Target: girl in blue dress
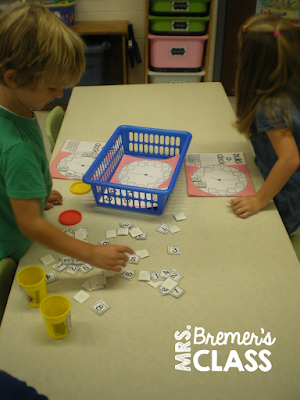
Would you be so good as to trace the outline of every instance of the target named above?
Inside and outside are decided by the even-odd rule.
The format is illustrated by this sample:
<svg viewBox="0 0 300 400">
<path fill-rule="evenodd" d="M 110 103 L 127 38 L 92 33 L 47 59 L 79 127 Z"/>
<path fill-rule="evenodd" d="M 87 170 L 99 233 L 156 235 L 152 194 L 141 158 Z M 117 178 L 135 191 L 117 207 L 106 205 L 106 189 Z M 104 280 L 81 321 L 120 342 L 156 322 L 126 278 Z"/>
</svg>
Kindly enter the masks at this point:
<svg viewBox="0 0 300 400">
<path fill-rule="evenodd" d="M 241 28 L 238 37 L 240 49 L 239 54 L 239 63 L 236 80 L 236 113 L 237 117 L 236 126 L 239 132 L 245 134 L 250 140 L 255 153 L 255 161 L 261 172 L 265 181 L 261 188 L 254 196 L 246 197 L 236 197 L 230 201 L 234 211 L 240 218 L 245 218 L 258 212 L 262 209 L 273 199 L 288 233 L 300 233 L 300 158 L 299 154 L 300 142 L 300 43 L 293 26 L 281 18 L 271 14 L 261 14 L 249 18 Z"/>
</svg>

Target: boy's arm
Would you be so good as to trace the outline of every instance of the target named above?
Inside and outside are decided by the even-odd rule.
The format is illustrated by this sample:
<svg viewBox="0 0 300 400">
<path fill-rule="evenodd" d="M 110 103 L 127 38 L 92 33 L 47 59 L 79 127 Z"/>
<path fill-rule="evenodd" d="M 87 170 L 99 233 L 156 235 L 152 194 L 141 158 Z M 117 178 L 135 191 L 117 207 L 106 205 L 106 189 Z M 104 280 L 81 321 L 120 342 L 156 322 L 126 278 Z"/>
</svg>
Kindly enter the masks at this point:
<svg viewBox="0 0 300 400">
<path fill-rule="evenodd" d="M 256 213 L 267 205 L 283 187 L 292 175 L 298 168 L 300 164 L 299 150 L 292 134 L 288 129 L 279 129 L 277 130 L 266 131 L 268 136 L 277 155 L 278 159 L 274 165 L 263 185 L 255 196 L 235 198 L 231 200 L 231 204 L 235 212 L 239 217 L 244 218 Z"/>
<path fill-rule="evenodd" d="M 132 249 L 126 246 L 111 245 L 105 246 L 93 245 L 73 238 L 67 235 L 53 225 L 46 221 L 40 216 L 39 203 L 39 199 L 16 199 L 10 198 L 11 205 L 20 230 L 27 237 L 44 245 L 53 250 L 88 263 L 96 267 L 107 269 L 119 272 L 121 270 L 116 266 L 125 266 L 128 258 L 125 252 L 133 254 L 134 252 Z"/>
</svg>

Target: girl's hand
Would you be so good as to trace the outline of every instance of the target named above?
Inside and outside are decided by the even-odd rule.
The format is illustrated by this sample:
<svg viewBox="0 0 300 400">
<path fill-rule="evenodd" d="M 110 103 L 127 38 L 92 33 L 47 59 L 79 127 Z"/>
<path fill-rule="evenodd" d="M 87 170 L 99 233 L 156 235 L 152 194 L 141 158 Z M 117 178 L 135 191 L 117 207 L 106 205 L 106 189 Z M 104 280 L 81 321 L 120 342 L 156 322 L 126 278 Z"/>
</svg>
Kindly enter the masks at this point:
<svg viewBox="0 0 300 400">
<path fill-rule="evenodd" d="M 57 204 L 61 205 L 63 204 L 63 200 L 62 196 L 58 191 L 54 190 L 52 190 L 49 196 L 48 201 L 46 205 L 45 210 L 47 210 L 53 208 L 54 206 L 53 202 L 57 203 Z"/>
<path fill-rule="evenodd" d="M 278 158 L 264 183 L 255 196 L 235 198 L 231 200 L 231 204 L 235 213 L 241 218 L 245 218 L 258 212 L 268 204 L 283 187 L 295 171 L 299 168 L 300 162 L 300 157 L 297 145 L 292 133 L 287 129 L 278 129 L 276 130 L 266 131 L 269 138 Z"/>
<path fill-rule="evenodd" d="M 231 200 L 231 205 L 235 213 L 241 218 L 246 218 L 251 215 L 255 214 L 260 211 L 263 207 L 262 203 L 259 200 L 256 196 L 250 196 L 248 197 L 240 197 L 232 199 Z"/>
</svg>

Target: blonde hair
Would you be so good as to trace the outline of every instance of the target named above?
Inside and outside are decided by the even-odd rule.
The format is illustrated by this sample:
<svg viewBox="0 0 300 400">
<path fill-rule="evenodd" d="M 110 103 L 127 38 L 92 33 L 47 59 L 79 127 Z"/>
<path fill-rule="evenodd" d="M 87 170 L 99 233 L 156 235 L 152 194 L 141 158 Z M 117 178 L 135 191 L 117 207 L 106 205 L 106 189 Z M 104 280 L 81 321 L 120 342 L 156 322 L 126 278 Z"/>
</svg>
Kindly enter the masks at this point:
<svg viewBox="0 0 300 400">
<path fill-rule="evenodd" d="M 5 85 L 4 75 L 6 71 L 11 69 L 16 71 L 20 80 L 20 87 L 30 86 L 35 88 L 41 80 L 45 80 L 50 83 L 60 83 L 65 82 L 67 86 L 73 86 L 79 81 L 81 76 L 85 69 L 84 45 L 82 39 L 69 28 L 50 11 L 46 7 L 35 5 L 25 5 L 3 11 L 0 15 L 0 84 Z"/>
<path fill-rule="evenodd" d="M 262 14 L 253 16 L 247 20 L 240 29 L 238 34 L 239 48 L 239 64 L 236 79 L 235 91 L 237 104 L 236 113 L 237 117 L 236 126 L 240 133 L 244 133 L 251 138 L 255 137 L 256 132 L 253 123 L 257 108 L 264 103 L 267 107 L 269 116 L 275 122 L 277 117 L 272 110 L 276 98 L 280 98 L 280 105 L 284 119 L 292 132 L 292 123 L 289 111 L 289 96 L 300 106 L 300 47 L 293 26 L 281 18 L 271 14 Z"/>
</svg>

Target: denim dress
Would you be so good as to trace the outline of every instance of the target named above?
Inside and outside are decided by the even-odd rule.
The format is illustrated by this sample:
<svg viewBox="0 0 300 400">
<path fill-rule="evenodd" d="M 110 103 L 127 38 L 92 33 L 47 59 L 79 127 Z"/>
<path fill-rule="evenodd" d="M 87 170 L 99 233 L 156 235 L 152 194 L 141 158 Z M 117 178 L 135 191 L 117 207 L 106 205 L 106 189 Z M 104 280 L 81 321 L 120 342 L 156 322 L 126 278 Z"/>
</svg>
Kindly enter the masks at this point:
<svg viewBox="0 0 300 400">
<path fill-rule="evenodd" d="M 277 118 L 271 118 L 268 114 L 265 106 L 261 106 L 257 111 L 255 116 L 254 127 L 257 132 L 257 136 L 251 141 L 255 154 L 255 161 L 261 172 L 264 179 L 266 179 L 278 158 L 268 137 L 266 131 L 279 129 L 288 127 L 282 116 L 281 107 L 278 100 L 273 106 L 273 112 Z M 288 233 L 290 234 L 297 230 L 300 226 L 300 166 L 274 198 L 274 201 Z M 300 111 L 292 100 L 290 100 L 290 113 L 293 123 L 293 134 L 300 154 Z"/>
</svg>

